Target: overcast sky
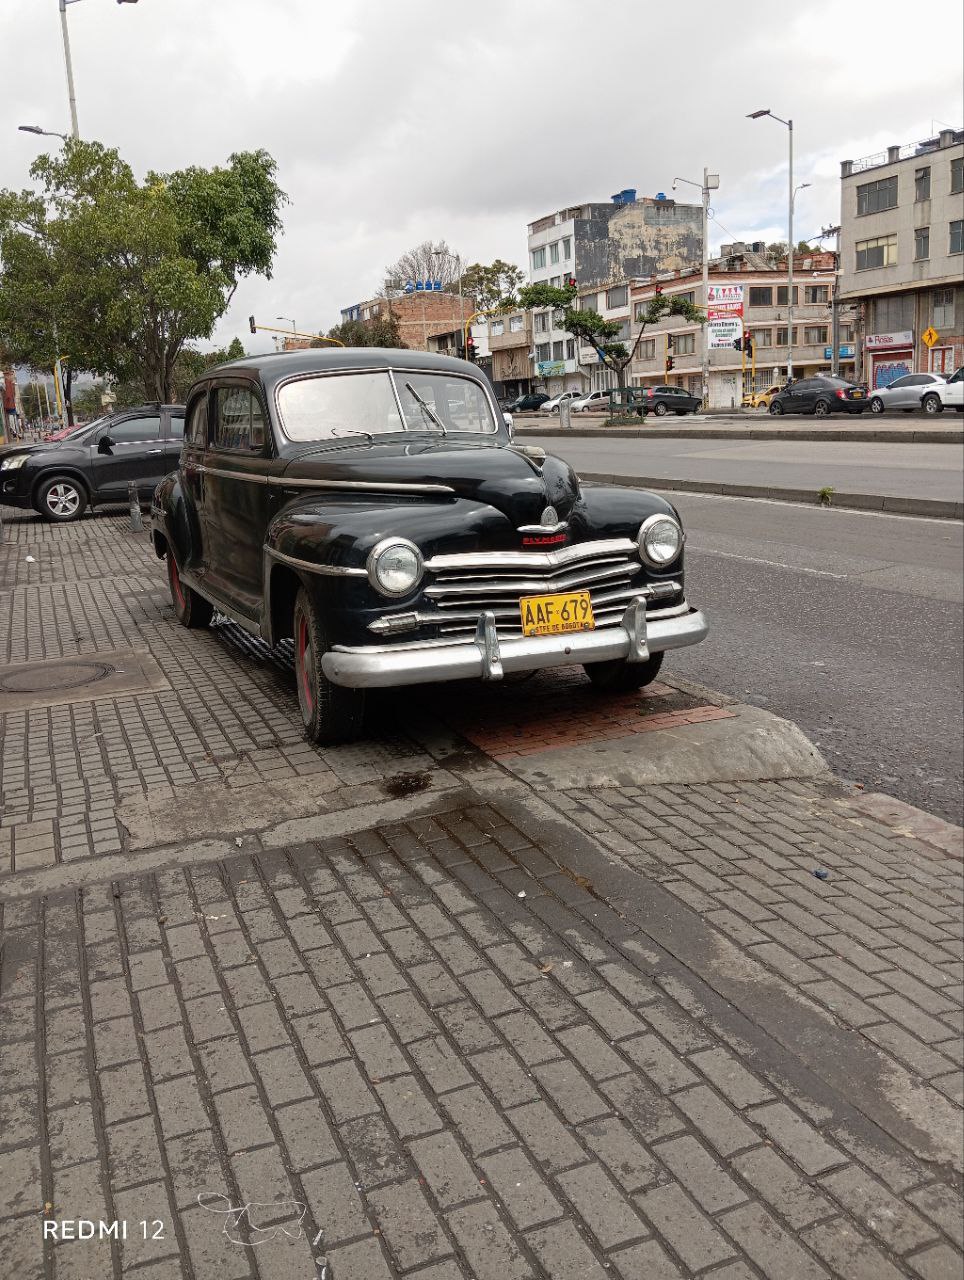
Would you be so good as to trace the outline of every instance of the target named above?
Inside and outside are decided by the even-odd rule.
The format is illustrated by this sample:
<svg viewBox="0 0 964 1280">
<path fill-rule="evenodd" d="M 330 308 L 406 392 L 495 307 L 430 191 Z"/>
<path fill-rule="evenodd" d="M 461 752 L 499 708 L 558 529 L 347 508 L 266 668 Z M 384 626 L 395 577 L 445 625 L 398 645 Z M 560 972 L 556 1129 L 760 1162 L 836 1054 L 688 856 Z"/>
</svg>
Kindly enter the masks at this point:
<svg viewBox="0 0 964 1280">
<path fill-rule="evenodd" d="M 796 230 L 805 237 L 839 219 L 839 163 L 962 124 L 962 11 L 959 0 L 930 0 L 922 13 L 890 0 L 812 0 L 802 3 L 656 3 L 644 0 L 494 0 L 459 6 L 446 0 L 256 0 L 79 0 L 67 8 L 81 136 L 116 146 L 137 172 L 222 163 L 232 151 L 265 147 L 278 162 L 280 184 L 290 197 L 272 281 L 246 280 L 214 336 L 220 344 L 239 334 L 249 349 L 268 347 L 267 334 L 251 340 L 246 316 L 272 325 L 280 312 L 312 332 L 338 322 L 340 308 L 373 295 L 389 262 L 423 238 L 443 238 L 467 260 L 507 259 L 525 267 L 527 221 L 572 203 L 606 199 L 625 186 L 647 195 L 669 190 L 674 175 L 699 179 L 704 165 L 720 173 L 710 244 L 734 238 L 786 238 L 787 132 L 771 120 L 745 120 L 745 113 L 764 106 L 795 122 L 796 181 L 812 184 L 798 195 Z M 16 131 L 21 122 L 70 131 L 57 0 L 0 0 L 0 187 L 22 188 L 43 139 Z"/>
</svg>

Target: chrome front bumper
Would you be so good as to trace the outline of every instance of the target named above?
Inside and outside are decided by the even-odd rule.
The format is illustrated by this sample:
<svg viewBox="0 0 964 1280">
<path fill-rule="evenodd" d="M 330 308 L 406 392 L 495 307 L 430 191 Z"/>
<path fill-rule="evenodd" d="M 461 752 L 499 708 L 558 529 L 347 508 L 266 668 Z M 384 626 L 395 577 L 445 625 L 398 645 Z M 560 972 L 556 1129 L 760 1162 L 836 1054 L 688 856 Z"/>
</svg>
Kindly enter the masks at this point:
<svg viewBox="0 0 964 1280">
<path fill-rule="evenodd" d="M 700 643 L 708 634 L 708 623 L 702 611 L 691 609 L 677 616 L 647 619 L 644 599 L 636 599 L 629 604 L 619 626 L 607 626 L 593 631 L 534 638 L 498 639 L 494 615 L 483 613 L 473 641 L 433 642 L 377 647 L 335 647 L 322 658 L 323 673 L 333 684 L 350 687 L 384 687 L 477 678 L 497 681 L 505 673 L 620 659 L 630 662 L 645 662 L 652 653 Z"/>
</svg>

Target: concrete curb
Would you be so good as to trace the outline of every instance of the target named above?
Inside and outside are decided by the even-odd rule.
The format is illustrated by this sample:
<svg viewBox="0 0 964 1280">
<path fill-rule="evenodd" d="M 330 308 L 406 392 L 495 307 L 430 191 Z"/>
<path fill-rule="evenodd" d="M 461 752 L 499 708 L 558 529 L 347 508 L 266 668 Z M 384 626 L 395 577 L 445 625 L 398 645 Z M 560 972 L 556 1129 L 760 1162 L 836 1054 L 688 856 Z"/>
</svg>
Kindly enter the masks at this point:
<svg viewBox="0 0 964 1280">
<path fill-rule="evenodd" d="M 670 491 L 701 493 L 815 505 L 820 505 L 819 491 L 811 489 L 719 483 L 719 482 L 644 476 L 623 476 L 610 473 L 580 472 L 580 479 L 585 482 L 623 487 Z M 885 495 L 835 492 L 829 505 L 835 508 L 882 512 L 888 514 L 959 520 L 964 519 L 964 503 L 931 499 Z"/>
<path fill-rule="evenodd" d="M 556 439 L 590 438 L 625 439 L 732 439 L 742 440 L 871 443 L 964 444 L 964 429 L 950 428 L 945 430 L 925 429 L 918 430 L 906 429 L 881 430 L 832 428 L 821 430 L 808 428 L 714 427 L 708 424 L 691 427 L 582 427 L 566 429 L 556 426 L 541 427 L 534 422 L 524 420 L 514 427 L 515 436 L 532 435 Z"/>
</svg>

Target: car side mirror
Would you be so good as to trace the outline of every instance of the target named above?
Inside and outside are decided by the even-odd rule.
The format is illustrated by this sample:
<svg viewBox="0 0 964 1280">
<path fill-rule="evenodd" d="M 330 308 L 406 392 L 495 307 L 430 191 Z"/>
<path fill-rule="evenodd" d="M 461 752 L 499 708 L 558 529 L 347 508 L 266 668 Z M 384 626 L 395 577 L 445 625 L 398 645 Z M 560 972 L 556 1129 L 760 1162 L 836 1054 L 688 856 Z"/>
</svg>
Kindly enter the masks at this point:
<svg viewBox="0 0 964 1280">
<path fill-rule="evenodd" d="M 114 441 L 106 434 L 99 437 L 97 445 L 97 453 L 102 454 L 110 455 Z"/>
<path fill-rule="evenodd" d="M 513 439 L 514 431 L 513 418 L 512 414 L 508 412 L 503 412 L 503 419 L 507 429 L 508 436 L 510 441 Z"/>
</svg>

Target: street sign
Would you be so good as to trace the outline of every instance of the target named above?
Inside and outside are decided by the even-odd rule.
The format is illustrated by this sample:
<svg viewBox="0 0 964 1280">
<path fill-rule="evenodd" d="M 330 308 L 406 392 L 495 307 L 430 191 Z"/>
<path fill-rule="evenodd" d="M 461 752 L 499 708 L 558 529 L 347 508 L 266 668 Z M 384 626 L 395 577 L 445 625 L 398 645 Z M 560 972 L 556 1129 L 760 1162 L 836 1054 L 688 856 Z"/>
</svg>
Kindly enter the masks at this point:
<svg viewBox="0 0 964 1280">
<path fill-rule="evenodd" d="M 930 349 L 938 340 L 939 336 L 936 330 L 930 325 L 921 335 L 923 341 Z"/>
</svg>

